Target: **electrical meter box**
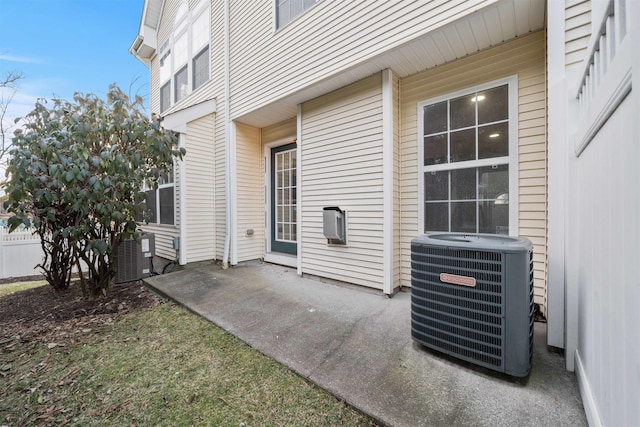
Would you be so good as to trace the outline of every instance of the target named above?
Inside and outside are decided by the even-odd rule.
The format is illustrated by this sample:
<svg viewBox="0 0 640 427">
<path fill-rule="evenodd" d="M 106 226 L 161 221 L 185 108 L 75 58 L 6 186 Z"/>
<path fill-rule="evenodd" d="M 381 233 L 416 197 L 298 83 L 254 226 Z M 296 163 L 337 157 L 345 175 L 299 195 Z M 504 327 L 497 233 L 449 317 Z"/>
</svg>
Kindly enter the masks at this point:
<svg viewBox="0 0 640 427">
<path fill-rule="evenodd" d="M 323 210 L 323 231 L 324 235 L 327 239 L 329 244 L 345 244 L 346 242 L 345 212 L 338 207 L 325 207 Z"/>
</svg>

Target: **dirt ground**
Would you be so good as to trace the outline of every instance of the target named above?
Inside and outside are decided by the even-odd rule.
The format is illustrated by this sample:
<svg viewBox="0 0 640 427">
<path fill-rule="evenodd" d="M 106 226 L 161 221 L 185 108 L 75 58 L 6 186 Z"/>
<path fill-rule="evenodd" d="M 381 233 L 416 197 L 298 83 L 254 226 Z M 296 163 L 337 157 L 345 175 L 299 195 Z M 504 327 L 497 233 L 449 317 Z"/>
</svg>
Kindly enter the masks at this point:
<svg viewBox="0 0 640 427">
<path fill-rule="evenodd" d="M 137 308 L 156 306 L 162 301 L 147 289 L 139 281 L 116 285 L 111 288 L 107 297 L 95 299 L 84 299 L 79 284 L 73 282 L 68 290 L 60 293 L 55 292 L 51 286 L 47 285 L 18 292 L 0 297 L 0 343 L 15 340 L 18 335 L 21 342 L 38 340 L 51 335 L 64 335 L 66 339 L 73 339 L 74 335 L 83 335 L 93 328 L 113 321 L 117 318 Z"/>
</svg>

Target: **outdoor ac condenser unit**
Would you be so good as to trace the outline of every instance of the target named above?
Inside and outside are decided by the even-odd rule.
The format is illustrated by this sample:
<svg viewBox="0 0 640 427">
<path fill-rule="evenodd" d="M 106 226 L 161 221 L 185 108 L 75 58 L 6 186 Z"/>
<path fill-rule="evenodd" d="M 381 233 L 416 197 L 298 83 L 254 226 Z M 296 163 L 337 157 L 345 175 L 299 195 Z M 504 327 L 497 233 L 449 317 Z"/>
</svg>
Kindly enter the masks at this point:
<svg viewBox="0 0 640 427">
<path fill-rule="evenodd" d="M 423 345 L 469 362 L 511 375 L 521 377 L 528 375 L 531 365 L 533 346 L 533 270 L 532 243 L 527 239 L 493 235 L 470 235 L 450 233 L 427 234 L 412 240 L 411 247 L 411 331 L 413 339 Z"/>
<path fill-rule="evenodd" d="M 155 236 L 151 233 L 143 233 L 138 241 L 131 239 L 121 242 L 118 248 L 117 255 L 118 270 L 115 279 L 115 283 L 122 283 L 134 281 L 150 276 L 151 272 L 151 264 L 155 251 Z"/>
</svg>

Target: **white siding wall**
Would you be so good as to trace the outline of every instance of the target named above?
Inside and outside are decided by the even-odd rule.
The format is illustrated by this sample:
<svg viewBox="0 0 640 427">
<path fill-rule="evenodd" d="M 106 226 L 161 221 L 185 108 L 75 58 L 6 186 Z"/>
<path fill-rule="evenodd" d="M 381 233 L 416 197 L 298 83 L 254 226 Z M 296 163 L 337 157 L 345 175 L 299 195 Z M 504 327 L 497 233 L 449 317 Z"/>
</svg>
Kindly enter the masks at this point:
<svg viewBox="0 0 640 427">
<path fill-rule="evenodd" d="M 210 77 L 213 83 L 210 90 L 212 95 L 216 100 L 217 109 L 215 117 L 215 162 L 212 166 L 215 175 L 214 179 L 215 197 L 215 228 L 216 240 L 215 249 L 216 259 L 222 259 L 224 254 L 224 243 L 226 231 L 226 190 L 225 186 L 226 174 L 225 126 L 227 118 L 226 111 L 224 59 L 224 1 L 211 1 L 211 27 L 212 33 L 210 47 L 211 72 Z"/>
<path fill-rule="evenodd" d="M 176 252 L 173 248 L 173 238 L 179 236 L 179 228 L 177 227 L 165 225 L 143 225 L 141 229 L 146 232 L 153 233 L 155 237 L 155 247 L 156 245 L 155 255 L 164 258 L 168 260 L 172 260 L 176 258 Z"/>
<path fill-rule="evenodd" d="M 216 233 L 215 234 L 216 219 L 215 215 L 216 209 L 215 192 L 216 194 L 215 174 L 212 166 L 215 162 L 215 147 L 214 134 L 215 116 L 211 114 L 188 124 L 186 138 L 187 154 L 184 158 L 186 178 L 185 184 L 187 209 L 186 214 L 186 221 L 188 225 L 186 232 L 186 240 L 187 262 L 215 259 Z"/>
<path fill-rule="evenodd" d="M 292 118 L 261 129 L 261 136 L 263 144 L 266 144 L 286 138 L 295 138 L 297 134 L 297 117 Z"/>
<path fill-rule="evenodd" d="M 262 162 L 262 147 L 260 139 L 260 129 L 239 123 L 236 124 L 237 180 L 237 230 L 238 262 L 260 258 L 264 256 L 264 206 Z M 247 229 L 253 229 L 253 235 L 247 235 Z"/>
<path fill-rule="evenodd" d="M 410 286 L 410 241 L 418 235 L 417 136 L 417 102 L 511 75 L 518 75 L 519 141 L 519 234 L 532 240 L 534 247 L 535 300 L 545 311 L 546 295 L 545 273 L 546 269 L 546 104 L 545 69 L 545 32 L 538 32 L 468 57 L 401 80 L 401 153 L 402 253 L 402 286 Z"/>
<path fill-rule="evenodd" d="M 204 173 L 210 181 L 203 190 L 206 201 L 196 202 L 197 196 L 189 195 L 189 200 L 197 205 L 210 204 L 211 191 L 213 191 L 213 229 L 202 234 L 204 224 L 198 224 L 198 218 L 188 219 L 187 230 L 188 238 L 196 245 L 191 248 L 196 259 L 222 259 L 226 231 L 225 154 L 226 143 L 224 81 L 224 2 L 217 1 L 210 4 L 211 19 L 210 62 L 211 60 L 210 80 L 193 93 L 182 102 L 173 107 L 168 112 L 175 111 L 209 99 L 216 99 L 217 111 L 214 117 L 205 123 L 196 123 L 194 130 L 201 133 L 193 143 L 187 139 L 187 166 L 199 169 L 198 185 L 204 185 Z M 180 0 L 165 0 L 157 34 L 158 45 L 165 41 L 171 32 Z M 159 113 L 160 103 L 159 60 L 157 55 L 152 58 L 150 68 L 150 105 L 152 113 Z M 160 237 L 159 255 L 174 257 L 174 251 L 166 248 L 176 231 L 169 232 L 154 226 Z M 208 137 L 214 148 L 202 143 L 204 137 L 204 125 L 207 133 L 212 132 Z M 189 7 L 193 8 L 198 1 L 189 0 Z M 210 248 L 205 246 L 204 240 L 209 241 Z M 206 227 L 210 225 L 210 220 Z"/>
<path fill-rule="evenodd" d="M 304 274 L 310 274 L 376 288 L 382 289 L 383 199 L 382 155 L 382 80 L 379 74 L 306 103 L 302 107 L 301 151 L 302 187 L 299 192 L 300 210 L 302 221 L 302 269 Z M 323 207 L 336 206 L 347 211 L 347 247 L 328 246 L 323 234 Z"/>
<path fill-rule="evenodd" d="M 236 117 L 254 108 L 262 106 L 313 83 L 317 82 L 414 38 L 427 33 L 463 15 L 494 2 L 489 0 L 415 1 L 375 1 L 363 0 L 343 2 L 331 1 L 321 1 L 288 25 L 274 33 L 273 23 L 274 1 L 270 0 L 231 2 L 231 18 L 232 116 Z"/>
</svg>

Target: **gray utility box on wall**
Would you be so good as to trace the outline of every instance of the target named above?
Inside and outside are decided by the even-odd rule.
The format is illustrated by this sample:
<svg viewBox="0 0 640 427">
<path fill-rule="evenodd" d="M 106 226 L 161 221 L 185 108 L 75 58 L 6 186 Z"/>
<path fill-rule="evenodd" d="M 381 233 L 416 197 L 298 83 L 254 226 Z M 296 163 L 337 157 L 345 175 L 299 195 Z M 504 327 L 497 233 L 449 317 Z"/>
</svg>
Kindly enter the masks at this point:
<svg viewBox="0 0 640 427">
<path fill-rule="evenodd" d="M 117 252 L 117 257 L 118 269 L 115 279 L 115 283 L 124 283 L 138 280 L 151 276 L 152 266 L 152 259 L 155 253 L 155 236 L 151 233 L 142 233 L 139 240 L 131 239 L 123 241 L 119 246 Z"/>
<path fill-rule="evenodd" d="M 494 235 L 470 235 L 450 233 L 435 233 L 421 236 L 411 241 L 411 333 L 414 340 L 426 346 L 466 361 L 514 376 L 523 377 L 530 372 L 533 350 L 533 269 L 532 244 L 529 239 Z"/>
<path fill-rule="evenodd" d="M 325 236 L 330 244 L 342 244 L 346 243 L 345 220 L 345 212 L 338 207 L 325 207 L 323 210 L 323 232 Z"/>
</svg>

